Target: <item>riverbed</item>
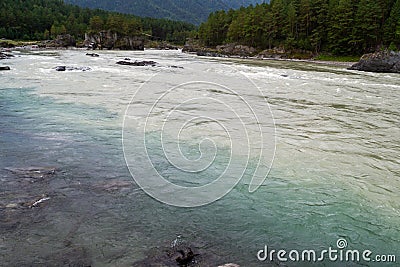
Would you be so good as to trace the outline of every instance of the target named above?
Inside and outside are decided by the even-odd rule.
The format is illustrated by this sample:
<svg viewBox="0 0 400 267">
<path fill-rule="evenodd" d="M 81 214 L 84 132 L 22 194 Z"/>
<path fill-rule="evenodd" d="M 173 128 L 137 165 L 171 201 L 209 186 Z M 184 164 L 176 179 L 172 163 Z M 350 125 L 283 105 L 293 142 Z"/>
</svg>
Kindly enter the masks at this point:
<svg viewBox="0 0 400 267">
<path fill-rule="evenodd" d="M 232 262 L 244 266 L 271 266 L 279 262 L 259 262 L 256 254 L 266 246 L 276 250 L 322 250 L 337 246 L 338 239 L 346 240 L 350 249 L 369 250 L 376 254 L 399 255 L 400 229 L 400 78 L 398 74 L 366 73 L 347 70 L 344 66 L 298 62 L 202 58 L 175 51 L 98 51 L 99 57 L 90 57 L 82 50 L 60 51 L 14 51 L 15 57 L 1 61 L 11 67 L 10 71 L 0 73 L 0 181 L 0 266 L 141 266 L 156 261 L 162 266 L 176 266 L 174 260 L 165 255 L 175 240 L 190 247 L 197 253 L 197 266 L 212 266 Z M 148 179 L 164 177 L 167 182 L 188 188 L 198 188 L 208 185 L 223 174 L 229 177 L 220 183 L 214 196 L 190 194 L 146 188 Z M 115 65 L 120 60 L 155 61 L 158 65 L 137 67 Z M 324 260 L 315 266 L 343 266 L 343 262 Z M 255 192 L 251 193 L 252 175 L 260 170 Z M 347 263 L 351 266 L 376 266 L 373 262 L 361 262 Z M 74 71 L 58 72 L 56 66 L 72 66 Z M 303 262 L 287 262 L 288 266 L 309 266 Z M 168 147 L 175 152 L 168 154 Z"/>
</svg>

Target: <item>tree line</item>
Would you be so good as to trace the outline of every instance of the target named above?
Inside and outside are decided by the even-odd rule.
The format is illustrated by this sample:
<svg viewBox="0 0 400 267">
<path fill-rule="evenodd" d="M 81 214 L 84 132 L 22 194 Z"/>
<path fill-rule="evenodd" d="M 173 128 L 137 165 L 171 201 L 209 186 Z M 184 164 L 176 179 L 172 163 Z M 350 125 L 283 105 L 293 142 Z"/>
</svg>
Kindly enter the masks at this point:
<svg viewBox="0 0 400 267">
<path fill-rule="evenodd" d="M 104 30 L 110 30 L 125 35 L 130 35 L 134 34 L 146 36 L 157 40 L 166 41 L 178 44 L 183 44 L 190 33 L 197 28 L 193 25 L 188 23 L 163 19 L 143 18 L 135 16 L 105 11 L 97 9 L 96 10 L 78 7 L 73 5 L 66 4 L 61 0 L 2 0 L 0 3 L 0 38 L 24 40 L 42 40 L 54 38 L 60 34 L 70 34 L 78 40 L 83 40 L 85 32 L 98 32 Z"/>
<path fill-rule="evenodd" d="M 389 48 L 396 51 L 400 46 L 400 0 L 271 0 L 271 2 L 236 10 L 218 11 L 211 14 L 206 22 L 200 25 L 198 36 L 204 45 L 212 47 L 226 43 L 237 43 L 263 49 L 279 48 L 307 50 L 315 53 L 328 52 L 338 55 L 358 55 L 368 52 L 373 52 L 380 48 Z"/>
</svg>

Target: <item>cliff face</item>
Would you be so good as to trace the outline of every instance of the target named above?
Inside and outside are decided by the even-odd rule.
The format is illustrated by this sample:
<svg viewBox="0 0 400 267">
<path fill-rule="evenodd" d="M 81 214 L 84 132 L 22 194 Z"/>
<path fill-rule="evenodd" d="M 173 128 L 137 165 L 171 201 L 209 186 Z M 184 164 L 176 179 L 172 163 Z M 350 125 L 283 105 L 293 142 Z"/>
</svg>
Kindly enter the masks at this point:
<svg viewBox="0 0 400 267">
<path fill-rule="evenodd" d="M 85 36 L 84 46 L 93 49 L 106 49 L 110 50 L 114 49 L 125 50 L 144 50 L 144 38 L 137 36 L 120 36 L 116 33 L 109 31 L 104 31 L 94 34 L 90 33 L 86 33 Z"/>
<path fill-rule="evenodd" d="M 397 73 L 400 73 L 400 52 L 386 51 L 381 51 L 374 53 L 365 55 L 361 58 L 359 62 L 354 65 L 349 69 L 353 70 L 357 70 L 371 72 Z"/>
<path fill-rule="evenodd" d="M 74 47 L 76 46 L 76 42 L 74 38 L 69 34 L 65 34 L 63 35 L 58 35 L 54 40 L 50 40 L 42 42 L 42 46 L 50 48 L 63 48 Z"/>
</svg>

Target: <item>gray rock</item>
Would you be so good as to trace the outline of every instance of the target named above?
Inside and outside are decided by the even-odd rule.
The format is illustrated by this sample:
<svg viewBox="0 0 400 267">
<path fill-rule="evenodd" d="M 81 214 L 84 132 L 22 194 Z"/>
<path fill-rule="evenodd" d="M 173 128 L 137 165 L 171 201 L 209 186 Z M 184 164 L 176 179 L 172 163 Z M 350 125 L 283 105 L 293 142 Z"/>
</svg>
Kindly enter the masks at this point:
<svg viewBox="0 0 400 267">
<path fill-rule="evenodd" d="M 243 45 L 239 45 L 234 43 L 232 43 L 228 44 L 219 46 L 216 47 L 217 51 L 221 54 L 232 56 L 248 57 L 256 55 L 256 51 L 257 52 L 255 48 Z"/>
<path fill-rule="evenodd" d="M 7 59 L 13 57 L 14 57 L 14 55 L 5 53 L 4 52 L 0 52 L 0 59 Z"/>
<path fill-rule="evenodd" d="M 360 61 L 349 68 L 351 70 L 355 70 L 371 72 L 388 73 L 400 73 L 400 52 L 386 51 L 382 51 L 374 53 L 363 55 Z"/>
<path fill-rule="evenodd" d="M 144 39 L 140 36 L 128 36 L 118 35 L 117 33 L 110 31 L 104 31 L 97 33 L 90 33 L 85 34 L 84 46 L 90 49 L 105 49 L 112 50 L 110 49 L 129 50 L 144 50 Z"/>
<path fill-rule="evenodd" d="M 95 53 L 88 53 L 85 55 L 92 57 L 100 57 L 100 55 Z"/>
<path fill-rule="evenodd" d="M 76 45 L 76 40 L 69 34 L 65 34 L 63 35 L 58 35 L 55 40 L 46 41 L 43 45 L 43 46 L 53 48 L 60 48 L 65 47 L 63 48 L 71 47 L 75 47 Z"/>
<path fill-rule="evenodd" d="M 137 61 L 133 62 L 127 61 L 118 61 L 120 62 L 115 63 L 119 65 L 136 66 L 151 66 L 153 67 L 157 65 L 159 63 L 152 61 Z"/>
</svg>

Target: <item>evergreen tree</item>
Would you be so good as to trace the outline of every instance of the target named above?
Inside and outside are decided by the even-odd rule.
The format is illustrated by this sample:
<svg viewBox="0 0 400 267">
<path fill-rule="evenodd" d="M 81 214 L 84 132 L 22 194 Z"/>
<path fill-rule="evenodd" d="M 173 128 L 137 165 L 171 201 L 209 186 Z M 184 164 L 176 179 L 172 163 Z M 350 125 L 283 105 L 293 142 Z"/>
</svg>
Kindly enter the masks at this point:
<svg viewBox="0 0 400 267">
<path fill-rule="evenodd" d="M 353 40 L 352 36 L 354 21 L 354 15 L 352 1 L 350 0 L 340 0 L 334 12 L 334 19 L 331 23 L 328 36 L 331 50 L 334 54 L 343 55 L 351 53 L 354 49 L 350 47 Z"/>
<path fill-rule="evenodd" d="M 376 50 L 376 46 L 379 45 L 381 33 L 381 17 L 382 15 L 381 10 L 378 4 L 375 0 L 361 0 L 358 5 L 357 13 L 355 19 L 353 34 L 353 39 L 350 44 L 355 47 L 352 52 L 360 51 L 364 51 L 372 52 Z"/>
</svg>

